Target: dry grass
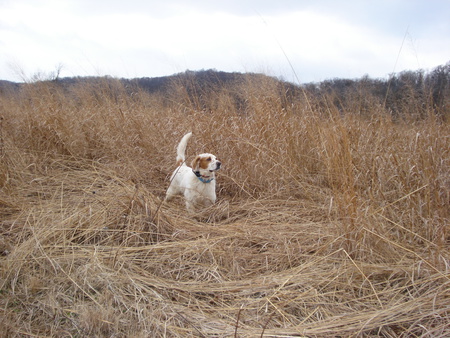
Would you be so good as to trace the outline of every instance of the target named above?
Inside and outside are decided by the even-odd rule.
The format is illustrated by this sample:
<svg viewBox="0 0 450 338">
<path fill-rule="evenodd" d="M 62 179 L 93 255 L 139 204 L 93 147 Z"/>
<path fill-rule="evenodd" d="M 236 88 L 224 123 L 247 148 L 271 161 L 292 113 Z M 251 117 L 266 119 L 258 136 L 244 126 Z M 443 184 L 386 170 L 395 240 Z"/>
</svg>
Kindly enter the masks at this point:
<svg viewBox="0 0 450 338">
<path fill-rule="evenodd" d="M 216 109 L 209 112 L 196 111 L 196 103 L 183 93 L 183 84 L 174 84 L 176 95 L 168 97 L 136 91 L 132 94 L 116 80 L 104 80 L 90 86 L 81 84 L 64 89 L 53 83 L 28 84 L 18 93 L 4 93 L 0 97 L 2 115 L 0 154 L 0 254 L 0 325 L 3 336 L 203 337 L 370 336 L 397 337 L 450 335 L 449 231 L 450 133 L 448 122 L 436 120 L 432 114 L 422 121 L 394 121 L 378 105 L 370 115 L 342 114 L 324 98 L 300 97 L 288 108 L 271 81 L 261 79 L 256 83 L 250 81 L 207 98 Z M 186 130 L 195 133 L 187 149 L 190 156 L 203 150 L 218 154 L 225 165 L 218 178 L 218 203 L 198 219 L 188 218 L 180 200 L 167 205 L 161 203 L 175 159 L 175 146 Z M 247 104 L 246 112 L 237 112 L 228 91 L 237 90 Z"/>
</svg>

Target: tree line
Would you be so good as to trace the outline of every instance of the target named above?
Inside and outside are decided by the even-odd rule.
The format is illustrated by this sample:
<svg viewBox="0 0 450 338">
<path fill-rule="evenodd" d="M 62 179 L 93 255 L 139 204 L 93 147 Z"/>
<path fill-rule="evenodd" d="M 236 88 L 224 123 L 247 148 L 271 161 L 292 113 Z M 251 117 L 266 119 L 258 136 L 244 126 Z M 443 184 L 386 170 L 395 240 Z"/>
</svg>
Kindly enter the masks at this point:
<svg viewBox="0 0 450 338">
<path fill-rule="evenodd" d="M 313 103 L 319 109 L 325 110 L 330 107 L 337 108 L 340 113 L 371 114 L 377 111 L 387 112 L 396 118 L 406 117 L 423 118 L 432 114 L 445 119 L 449 118 L 450 82 L 450 62 L 428 71 L 420 70 L 403 72 L 392 74 L 386 79 L 377 79 L 367 76 L 357 79 L 344 79 L 338 78 L 326 80 L 318 83 L 295 84 L 264 75 L 253 73 L 233 73 L 214 70 L 187 71 L 169 76 L 152 78 L 118 79 L 107 77 L 84 77 L 56 78 L 28 83 L 16 83 L 0 80 L 0 94 L 13 93 L 28 85 L 47 83 L 69 89 L 75 85 L 88 85 L 92 88 L 118 82 L 130 93 L 142 90 L 151 94 L 158 94 L 169 102 L 177 102 L 181 99 L 188 106 L 194 109 L 207 111 L 217 109 L 216 98 L 225 94 L 234 108 L 239 111 L 245 112 L 251 109 L 250 96 L 255 95 L 264 95 L 265 91 L 279 97 L 281 108 L 294 110 L 306 99 Z M 117 86 L 108 86 L 114 91 Z"/>
</svg>

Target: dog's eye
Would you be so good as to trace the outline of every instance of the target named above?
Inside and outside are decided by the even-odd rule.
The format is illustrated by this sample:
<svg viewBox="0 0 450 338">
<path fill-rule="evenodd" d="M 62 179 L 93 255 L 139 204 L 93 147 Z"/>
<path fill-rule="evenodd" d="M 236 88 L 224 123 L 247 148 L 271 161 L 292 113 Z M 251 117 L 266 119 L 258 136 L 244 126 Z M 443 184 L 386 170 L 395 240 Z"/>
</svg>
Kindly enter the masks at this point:
<svg viewBox="0 0 450 338">
<path fill-rule="evenodd" d="M 209 158 L 208 156 L 207 161 L 211 161 L 212 160 L 210 156 Z"/>
</svg>

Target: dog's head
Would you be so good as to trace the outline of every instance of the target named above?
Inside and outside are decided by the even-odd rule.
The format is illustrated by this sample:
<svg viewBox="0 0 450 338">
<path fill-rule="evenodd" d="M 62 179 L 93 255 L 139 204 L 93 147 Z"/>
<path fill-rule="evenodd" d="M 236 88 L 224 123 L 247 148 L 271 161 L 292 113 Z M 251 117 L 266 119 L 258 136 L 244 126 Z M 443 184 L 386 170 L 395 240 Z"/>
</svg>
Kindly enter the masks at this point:
<svg viewBox="0 0 450 338">
<path fill-rule="evenodd" d="M 192 162 L 191 166 L 192 166 L 193 171 L 198 172 L 202 171 L 205 172 L 205 171 L 212 172 L 216 171 L 220 169 L 222 164 L 214 155 L 207 153 L 203 154 L 201 154 L 196 157 Z"/>
</svg>

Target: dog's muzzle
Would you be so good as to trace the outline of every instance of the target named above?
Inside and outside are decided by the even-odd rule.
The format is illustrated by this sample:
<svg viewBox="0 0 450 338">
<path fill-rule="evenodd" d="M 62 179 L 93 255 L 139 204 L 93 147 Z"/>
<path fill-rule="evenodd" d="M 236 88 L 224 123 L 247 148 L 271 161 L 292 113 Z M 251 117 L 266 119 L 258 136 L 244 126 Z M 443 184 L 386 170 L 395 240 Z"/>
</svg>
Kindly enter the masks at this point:
<svg viewBox="0 0 450 338">
<path fill-rule="evenodd" d="M 222 162 L 218 161 L 216 163 L 216 168 L 213 170 L 219 170 L 221 167 L 221 163 Z"/>
</svg>

